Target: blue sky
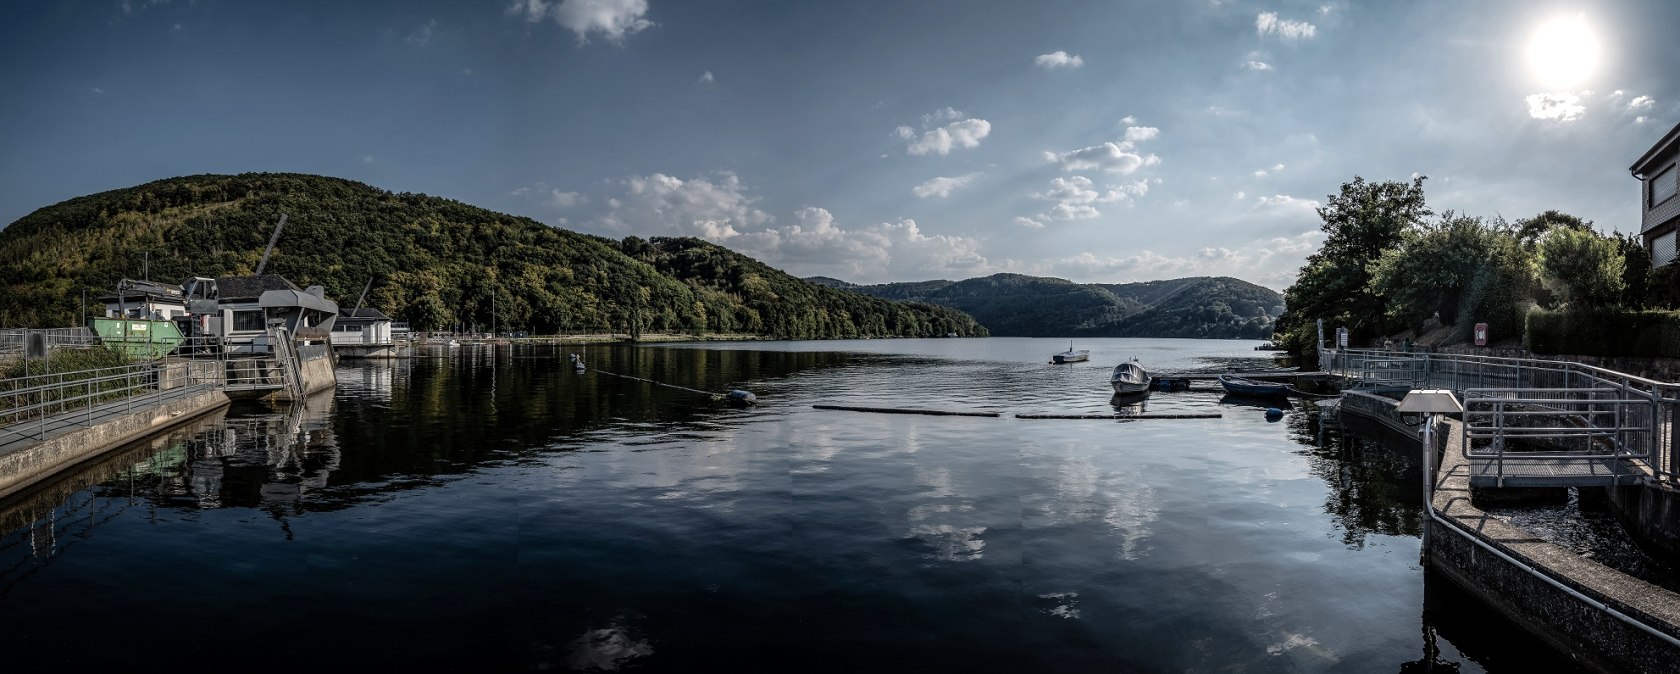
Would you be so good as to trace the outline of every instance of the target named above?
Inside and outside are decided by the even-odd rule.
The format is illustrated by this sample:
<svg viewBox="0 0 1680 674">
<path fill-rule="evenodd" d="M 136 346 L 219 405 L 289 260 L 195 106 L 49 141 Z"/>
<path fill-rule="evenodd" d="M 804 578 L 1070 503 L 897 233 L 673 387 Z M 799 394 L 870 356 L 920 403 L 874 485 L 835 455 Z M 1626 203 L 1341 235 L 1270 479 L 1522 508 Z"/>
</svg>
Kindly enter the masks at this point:
<svg viewBox="0 0 1680 674">
<path fill-rule="evenodd" d="M 307 2 L 216 0 L 104 0 L 8 3 L 0 11 L 0 224 L 70 197 L 184 174 L 290 170 L 348 178 L 396 191 L 424 192 L 603 236 L 699 235 L 800 275 L 824 274 L 858 282 L 961 278 L 1008 270 L 1096 283 L 1226 274 L 1282 289 L 1320 240 L 1314 207 L 1356 174 L 1377 181 L 1423 175 L 1432 208 L 1516 219 L 1554 208 L 1594 220 L 1604 232 L 1638 229 L 1638 187 L 1626 167 L 1680 119 L 1679 2 L 1244 1 L 807 3 L 598 0 Z"/>
</svg>

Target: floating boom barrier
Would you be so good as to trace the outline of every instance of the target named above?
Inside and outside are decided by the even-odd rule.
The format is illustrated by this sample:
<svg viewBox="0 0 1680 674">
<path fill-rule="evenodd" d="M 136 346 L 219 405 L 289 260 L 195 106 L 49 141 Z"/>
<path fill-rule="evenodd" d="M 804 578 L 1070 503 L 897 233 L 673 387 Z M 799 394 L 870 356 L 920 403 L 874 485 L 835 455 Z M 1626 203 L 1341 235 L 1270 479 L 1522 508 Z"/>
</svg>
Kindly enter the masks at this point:
<svg viewBox="0 0 1680 674">
<path fill-rule="evenodd" d="M 616 373 L 593 367 L 593 372 L 642 382 L 706 396 L 715 401 L 726 401 L 732 404 L 744 406 L 757 404 L 757 398 L 752 392 L 741 389 L 734 389 L 726 393 L 717 393 L 671 384 L 634 376 Z M 579 370 L 583 371 L 580 365 Z"/>
</svg>

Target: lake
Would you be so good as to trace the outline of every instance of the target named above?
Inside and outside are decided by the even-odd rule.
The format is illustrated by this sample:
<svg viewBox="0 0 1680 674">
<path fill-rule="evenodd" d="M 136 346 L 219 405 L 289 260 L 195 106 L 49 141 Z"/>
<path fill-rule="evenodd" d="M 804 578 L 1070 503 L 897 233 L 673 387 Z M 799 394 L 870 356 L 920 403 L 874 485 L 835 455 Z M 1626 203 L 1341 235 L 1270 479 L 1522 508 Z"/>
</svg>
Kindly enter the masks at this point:
<svg viewBox="0 0 1680 674">
<path fill-rule="evenodd" d="M 247 403 L 110 455 L 0 509 L 0 617 L 11 667 L 120 665 L 126 669 L 296 670 L 299 666 L 504 670 L 1097 671 L 1557 671 L 1568 663 L 1418 564 L 1421 476 L 1409 442 L 1390 447 L 1321 417 L 1313 403 L 1295 401 L 1278 421 L 1267 421 L 1264 403 L 1227 399 L 1209 389 L 1154 393 L 1139 405 L 1110 398 L 1108 370 L 1134 355 L 1154 372 L 1270 367 L 1254 341 L 1090 339 L 1091 363 L 1048 365 L 1067 340 L 995 338 L 422 349 L 413 360 L 340 363 L 337 389 L 290 408 Z M 1025 420 L 1014 413 L 1221 413 L 1217 419 Z M 812 409 L 821 404 L 1000 412 L 1000 418 L 889 415 Z M 746 387 L 762 401 L 748 410 L 607 371 L 713 392 Z M 565 356 L 581 352 L 592 370 L 577 373 Z"/>
</svg>

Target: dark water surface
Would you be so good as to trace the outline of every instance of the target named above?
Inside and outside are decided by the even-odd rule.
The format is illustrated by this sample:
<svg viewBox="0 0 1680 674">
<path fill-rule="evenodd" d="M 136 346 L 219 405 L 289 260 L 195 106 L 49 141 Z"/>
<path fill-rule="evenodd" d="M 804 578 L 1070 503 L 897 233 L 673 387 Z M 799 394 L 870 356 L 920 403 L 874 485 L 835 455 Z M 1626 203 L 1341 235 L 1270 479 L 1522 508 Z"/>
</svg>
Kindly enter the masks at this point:
<svg viewBox="0 0 1680 674">
<path fill-rule="evenodd" d="M 1107 370 L 1134 354 L 1154 371 L 1268 366 L 1245 341 L 1088 339 L 1092 363 L 1046 365 L 1065 340 L 998 339 L 434 349 L 411 361 L 343 363 L 337 390 L 291 408 L 247 404 L 122 451 L 0 508 L 0 635 L 9 668 L 119 666 L 124 670 L 294 671 L 301 667 L 453 670 L 802 671 L 1557 671 L 1565 662 L 1418 565 L 1420 477 L 1411 448 L 1392 449 L 1321 422 L 1312 404 L 1297 402 L 1278 423 L 1265 420 L 1264 403 L 1228 400 L 1211 391 L 1156 392 L 1139 406 L 1110 399 Z M 570 368 L 566 352 L 581 351 L 593 367 L 705 390 L 752 389 L 764 404 L 742 411 L 687 392 Z M 1204 420 L 1021 420 L 1014 412 L 1147 412 L 1222 412 Z M 905 416 L 814 410 L 813 403 L 998 411 L 1003 418 Z"/>
</svg>

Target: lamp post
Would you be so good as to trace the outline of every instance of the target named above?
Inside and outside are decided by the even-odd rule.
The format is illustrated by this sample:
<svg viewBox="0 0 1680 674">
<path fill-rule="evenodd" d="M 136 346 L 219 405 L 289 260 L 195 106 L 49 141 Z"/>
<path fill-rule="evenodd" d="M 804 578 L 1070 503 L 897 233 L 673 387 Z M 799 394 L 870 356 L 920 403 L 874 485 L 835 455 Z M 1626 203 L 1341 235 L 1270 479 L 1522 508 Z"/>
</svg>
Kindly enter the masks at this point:
<svg viewBox="0 0 1680 674">
<path fill-rule="evenodd" d="M 1427 565 L 1430 547 L 1430 526 L 1436 516 L 1433 509 L 1434 459 L 1436 447 L 1435 426 L 1438 414 L 1462 414 L 1464 409 L 1451 391 L 1443 389 L 1411 390 L 1394 409 L 1401 414 L 1424 414 L 1425 420 L 1421 431 L 1422 445 L 1423 498 L 1426 518 L 1423 523 L 1420 556 L 1420 563 Z"/>
</svg>

